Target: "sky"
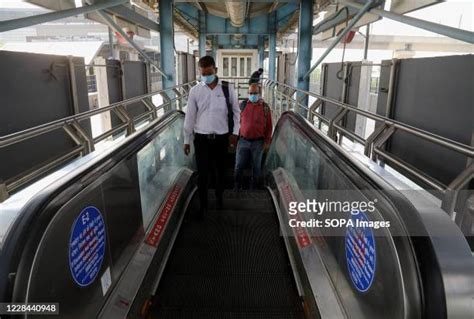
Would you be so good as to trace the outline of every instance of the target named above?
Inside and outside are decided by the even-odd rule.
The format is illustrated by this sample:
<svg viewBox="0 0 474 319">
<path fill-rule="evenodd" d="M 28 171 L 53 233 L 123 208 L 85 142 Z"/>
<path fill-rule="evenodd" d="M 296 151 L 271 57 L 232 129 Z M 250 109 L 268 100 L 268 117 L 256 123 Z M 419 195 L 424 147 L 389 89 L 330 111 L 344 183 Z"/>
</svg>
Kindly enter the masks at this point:
<svg viewBox="0 0 474 319">
<path fill-rule="evenodd" d="M 0 8 L 35 8 L 37 7 L 31 4 L 27 3 L 26 3 L 20 0 L 1 0 L 0 3 Z"/>
<path fill-rule="evenodd" d="M 474 23 L 473 19 L 474 13 L 474 0 L 451 0 L 431 6 L 406 14 L 409 16 L 457 28 L 474 31 Z M 413 27 L 388 19 L 383 19 L 373 24 L 371 31 L 374 34 L 408 35 L 431 36 L 436 36 L 436 34 L 417 28 Z"/>
</svg>

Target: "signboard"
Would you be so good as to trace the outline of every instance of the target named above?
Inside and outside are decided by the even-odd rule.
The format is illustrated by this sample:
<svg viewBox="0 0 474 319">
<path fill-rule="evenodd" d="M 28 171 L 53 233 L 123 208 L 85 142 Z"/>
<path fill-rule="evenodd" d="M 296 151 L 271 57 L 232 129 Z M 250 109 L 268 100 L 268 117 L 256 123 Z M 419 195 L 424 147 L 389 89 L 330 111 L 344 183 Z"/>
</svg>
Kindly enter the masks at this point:
<svg viewBox="0 0 474 319">
<path fill-rule="evenodd" d="M 72 277 L 79 286 L 84 287 L 89 285 L 94 282 L 101 268 L 104 259 L 106 242 L 105 224 L 101 212 L 95 206 L 89 206 L 84 208 L 74 222 L 71 232 L 69 247 L 69 265 Z"/>
<path fill-rule="evenodd" d="M 360 292 L 364 292 L 368 291 L 372 284 L 375 276 L 376 264 L 376 251 L 375 242 L 372 230 L 370 227 L 363 227 L 359 226 L 361 221 L 367 222 L 369 221 L 366 215 L 362 212 L 359 212 L 351 217 L 353 225 L 348 225 L 345 238 L 345 244 L 346 258 L 349 275 L 354 286 Z"/>
</svg>

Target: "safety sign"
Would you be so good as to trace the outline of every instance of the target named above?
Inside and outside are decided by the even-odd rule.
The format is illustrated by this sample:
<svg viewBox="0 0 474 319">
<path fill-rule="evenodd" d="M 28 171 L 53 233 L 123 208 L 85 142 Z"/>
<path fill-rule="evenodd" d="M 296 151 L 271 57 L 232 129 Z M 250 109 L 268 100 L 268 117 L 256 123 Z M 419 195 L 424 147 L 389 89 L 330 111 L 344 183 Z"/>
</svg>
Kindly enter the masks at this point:
<svg viewBox="0 0 474 319">
<path fill-rule="evenodd" d="M 368 291 L 372 284 L 374 279 L 376 268 L 376 249 L 374 237 L 372 229 L 369 227 L 358 226 L 365 223 L 359 223 L 362 221 L 367 222 L 369 221 L 364 212 L 356 212 L 356 214 L 351 216 L 352 220 L 352 226 L 347 227 L 345 238 L 345 248 L 347 264 L 349 275 L 356 289 L 361 292 L 365 292 Z"/>
<path fill-rule="evenodd" d="M 105 253 L 106 241 L 105 223 L 101 213 L 96 207 L 92 206 L 85 207 L 76 219 L 72 227 L 69 245 L 69 265 L 72 276 L 75 282 L 79 285 L 83 287 L 90 285 L 96 278 L 99 272 L 103 262 Z"/>
</svg>

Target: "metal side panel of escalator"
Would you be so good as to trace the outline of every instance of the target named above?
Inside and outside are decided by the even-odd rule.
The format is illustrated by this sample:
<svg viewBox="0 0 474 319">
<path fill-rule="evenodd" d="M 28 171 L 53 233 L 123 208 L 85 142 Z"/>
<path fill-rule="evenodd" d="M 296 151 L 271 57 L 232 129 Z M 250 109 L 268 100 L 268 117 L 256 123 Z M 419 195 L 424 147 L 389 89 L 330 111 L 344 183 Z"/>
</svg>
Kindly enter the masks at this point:
<svg viewBox="0 0 474 319">
<path fill-rule="evenodd" d="M 73 163 L 61 169 L 61 178 L 41 184 L 41 188 L 35 187 L 36 193 L 30 195 L 31 187 L 2 202 L 2 220 L 0 231 L 0 300 L 4 302 L 38 302 L 58 304 L 60 318 L 96 318 L 109 299 L 114 289 L 143 242 L 152 240 L 150 233 L 155 227 L 157 215 L 174 189 L 180 196 L 187 197 L 190 191 L 188 182 L 192 175 L 190 158 L 177 151 L 182 149 L 182 131 L 184 116 L 182 112 L 170 112 L 141 131 L 120 142 L 113 148 L 97 155 L 92 154 L 79 164 Z M 165 241 L 169 233 L 162 233 L 159 237 Z M 175 198 L 177 206 L 183 202 Z M 44 316 L 35 314 L 36 319 Z M 175 222 L 172 217 L 167 222 Z"/>
<path fill-rule="evenodd" d="M 317 307 L 322 318 L 469 318 L 472 314 L 472 299 L 474 295 L 474 260 L 463 234 L 447 214 L 434 204 L 426 191 L 412 189 L 383 169 L 374 170 L 356 159 L 298 115 L 287 111 L 282 116 L 277 125 L 265 165 L 268 187 L 277 205 L 281 228 L 298 274 L 305 304 L 310 308 Z M 304 203 L 309 200 L 323 203 L 339 203 L 335 210 L 305 212 L 295 209 L 295 203 Z M 342 208 L 345 203 L 371 203 L 375 206 L 372 211 L 365 206 Z M 305 226 L 299 222 L 308 222 L 310 226 Z M 369 224 L 377 226 L 356 226 Z"/>
</svg>

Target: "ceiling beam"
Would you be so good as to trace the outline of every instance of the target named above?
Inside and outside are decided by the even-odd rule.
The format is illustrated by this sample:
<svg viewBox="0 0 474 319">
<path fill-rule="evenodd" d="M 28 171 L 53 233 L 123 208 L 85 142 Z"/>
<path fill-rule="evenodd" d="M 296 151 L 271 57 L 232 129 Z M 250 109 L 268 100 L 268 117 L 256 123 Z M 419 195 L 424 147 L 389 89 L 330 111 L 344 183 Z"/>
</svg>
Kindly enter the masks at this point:
<svg viewBox="0 0 474 319">
<path fill-rule="evenodd" d="M 3 32 L 22 28 L 40 24 L 49 22 L 82 14 L 88 13 L 99 10 L 106 9 L 110 7 L 119 5 L 123 3 L 128 2 L 128 0 L 107 0 L 99 3 L 90 5 L 86 5 L 82 7 L 69 9 L 58 11 L 50 12 L 48 13 L 21 18 L 3 21 L 0 21 L 0 32 Z"/>
<path fill-rule="evenodd" d="M 107 11 L 124 19 L 135 24 L 137 24 L 143 27 L 154 31 L 159 32 L 159 25 L 157 22 L 153 21 L 124 5 L 119 5 L 121 6 L 116 6 L 108 8 Z"/>
</svg>

